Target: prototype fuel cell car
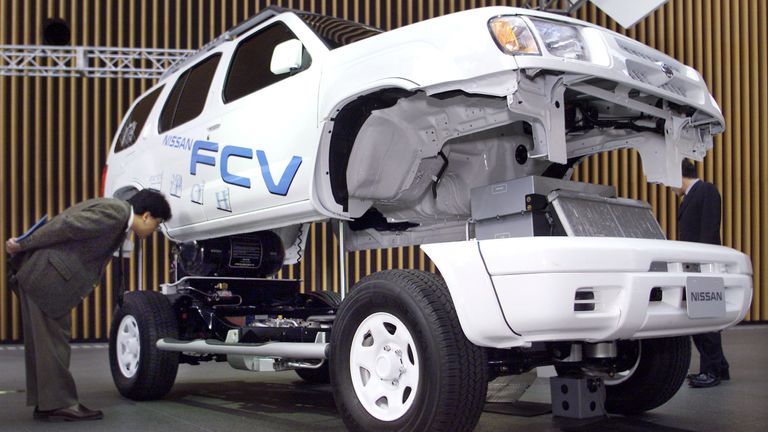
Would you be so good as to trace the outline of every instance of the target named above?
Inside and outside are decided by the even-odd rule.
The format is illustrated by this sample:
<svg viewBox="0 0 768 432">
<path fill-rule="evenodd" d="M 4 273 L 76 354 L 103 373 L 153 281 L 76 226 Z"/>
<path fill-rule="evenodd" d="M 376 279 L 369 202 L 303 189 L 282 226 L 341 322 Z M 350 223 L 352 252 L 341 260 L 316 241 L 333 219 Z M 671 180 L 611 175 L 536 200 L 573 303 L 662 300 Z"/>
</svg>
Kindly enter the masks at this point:
<svg viewBox="0 0 768 432">
<path fill-rule="evenodd" d="M 723 115 L 697 71 L 634 40 L 579 20 L 523 9 L 492 7 L 455 13 L 386 32 L 356 23 L 300 11 L 270 8 L 226 33 L 168 73 L 134 103 L 117 132 L 105 167 L 105 195 L 123 198 L 142 188 L 157 188 L 169 197 L 174 216 L 162 229 L 174 243 L 174 280 L 155 289 L 128 293 L 114 315 L 109 353 L 115 382 L 121 394 L 134 399 L 160 399 L 173 385 L 178 364 L 226 359 L 233 367 L 250 370 L 293 370 L 309 381 L 330 381 L 340 414 L 351 430 L 471 430 L 480 418 L 489 378 L 553 364 L 562 375 L 604 377 L 607 411 L 627 414 L 654 409 L 672 398 L 684 380 L 690 356 L 689 334 L 723 329 L 744 319 L 752 298 L 752 268 L 747 256 L 731 248 L 666 240 L 647 203 L 617 197 L 614 188 L 569 181 L 574 166 L 586 156 L 621 148 L 637 149 L 647 180 L 679 187 L 681 158 L 702 159 L 724 127 Z M 348 251 L 420 244 L 441 275 L 412 270 L 390 270 L 372 274 L 357 282 L 343 301 L 333 292 L 300 293 L 299 281 L 272 278 L 282 265 L 299 261 L 310 222 L 332 220 Z"/>
</svg>

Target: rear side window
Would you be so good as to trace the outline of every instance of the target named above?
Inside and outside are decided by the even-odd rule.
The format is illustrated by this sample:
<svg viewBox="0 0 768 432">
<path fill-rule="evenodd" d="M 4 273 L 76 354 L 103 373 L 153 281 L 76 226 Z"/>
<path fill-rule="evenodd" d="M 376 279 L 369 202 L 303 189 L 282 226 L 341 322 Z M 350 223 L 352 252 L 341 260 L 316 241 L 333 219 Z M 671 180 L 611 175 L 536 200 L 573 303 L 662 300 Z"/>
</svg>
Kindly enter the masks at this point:
<svg viewBox="0 0 768 432">
<path fill-rule="evenodd" d="M 119 152 L 135 144 L 157 99 L 163 87 L 161 86 L 151 92 L 140 99 L 128 116 L 120 132 L 116 143 L 115 152 Z"/>
<path fill-rule="evenodd" d="M 212 79 L 221 56 L 216 54 L 197 64 L 180 75 L 165 104 L 161 113 L 159 124 L 159 132 L 161 133 L 181 125 L 196 118 L 203 110 Z"/>
<path fill-rule="evenodd" d="M 290 76 L 290 74 L 275 75 L 270 71 L 271 60 L 275 47 L 281 43 L 296 38 L 296 37 L 285 24 L 278 22 L 250 36 L 238 45 L 232 59 L 226 81 L 223 96 L 225 104 L 241 98 Z M 305 49 L 302 69 L 306 69 L 311 62 Z"/>
</svg>

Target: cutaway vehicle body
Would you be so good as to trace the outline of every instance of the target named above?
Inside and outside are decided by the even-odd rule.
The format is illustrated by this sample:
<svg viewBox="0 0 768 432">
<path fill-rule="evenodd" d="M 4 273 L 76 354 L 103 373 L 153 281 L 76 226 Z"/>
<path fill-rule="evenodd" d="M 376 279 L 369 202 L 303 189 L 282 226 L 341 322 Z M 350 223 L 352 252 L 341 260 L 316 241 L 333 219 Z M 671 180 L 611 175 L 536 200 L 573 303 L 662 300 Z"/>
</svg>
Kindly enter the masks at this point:
<svg viewBox="0 0 768 432">
<path fill-rule="evenodd" d="M 159 399 L 171 389 L 178 364 L 225 359 L 234 367 L 251 370 L 296 370 L 306 381 L 331 381 L 339 412 L 352 430 L 471 430 L 479 419 L 489 378 L 553 364 L 562 375 L 605 377 L 608 411 L 626 413 L 652 410 L 673 396 L 684 380 L 691 350 L 687 335 L 726 328 L 744 318 L 752 299 L 751 261 L 731 248 L 666 240 L 647 203 L 617 197 L 613 188 L 569 181 L 573 169 L 585 156 L 622 148 L 637 149 L 648 181 L 681 186 L 680 163 L 686 157 L 701 160 L 724 127 L 724 118 L 698 72 L 639 42 L 582 21 L 523 9 L 492 7 L 456 13 L 385 32 L 359 24 L 300 11 L 269 8 L 215 40 L 173 70 L 135 102 L 116 135 L 105 169 L 105 195 L 121 197 L 143 188 L 157 188 L 169 197 L 174 216 L 162 229 L 174 246 L 174 280 L 157 292 L 128 293 L 114 318 L 110 353 L 115 381 L 122 394 L 135 399 Z M 271 278 L 282 265 L 300 261 L 310 223 L 330 219 L 348 251 L 419 244 L 438 268 L 441 276 L 407 269 L 375 273 L 357 282 L 343 302 L 334 292 L 301 293 L 297 281 Z"/>
</svg>

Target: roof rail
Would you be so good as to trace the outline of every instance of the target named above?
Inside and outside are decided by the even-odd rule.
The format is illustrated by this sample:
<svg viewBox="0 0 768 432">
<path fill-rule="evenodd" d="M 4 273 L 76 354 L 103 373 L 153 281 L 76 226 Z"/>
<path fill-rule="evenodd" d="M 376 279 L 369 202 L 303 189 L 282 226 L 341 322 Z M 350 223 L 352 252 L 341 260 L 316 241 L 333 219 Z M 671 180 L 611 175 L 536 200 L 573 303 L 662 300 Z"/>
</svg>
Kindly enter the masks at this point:
<svg viewBox="0 0 768 432">
<path fill-rule="evenodd" d="M 214 39 L 210 41 L 189 57 L 168 69 L 159 79 L 162 80 L 200 58 L 217 46 L 233 40 L 247 31 L 272 18 L 284 12 L 292 10 L 275 6 L 269 6 L 245 21 L 228 30 Z"/>
</svg>

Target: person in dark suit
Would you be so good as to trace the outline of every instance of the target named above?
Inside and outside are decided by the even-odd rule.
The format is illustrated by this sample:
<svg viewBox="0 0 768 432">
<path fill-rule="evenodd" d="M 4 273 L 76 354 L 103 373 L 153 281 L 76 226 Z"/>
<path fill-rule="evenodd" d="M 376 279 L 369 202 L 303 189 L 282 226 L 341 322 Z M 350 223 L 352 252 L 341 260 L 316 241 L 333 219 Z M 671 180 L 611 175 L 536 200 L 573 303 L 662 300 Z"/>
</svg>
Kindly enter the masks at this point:
<svg viewBox="0 0 768 432">
<path fill-rule="evenodd" d="M 74 381 L 69 369 L 71 349 L 69 345 L 71 317 L 70 311 L 89 295 L 100 281 L 113 252 L 118 249 L 130 231 L 142 239 L 151 235 L 163 221 L 171 218 L 170 206 L 161 193 L 146 189 L 138 192 L 127 201 L 111 198 L 90 199 L 69 208 L 20 241 L 13 238 L 6 241 L 6 250 L 12 258 L 12 280 L 10 285 L 20 299 L 23 325 L 28 406 L 35 406 L 33 417 L 38 420 L 59 421 L 95 420 L 104 417 L 101 411 L 89 409 L 79 403 Z"/>
<path fill-rule="evenodd" d="M 708 183 L 697 178 L 695 167 L 691 161 L 684 159 L 682 163 L 682 175 L 683 179 L 681 191 L 684 195 L 683 200 L 678 212 L 678 240 L 720 245 L 721 205 L 721 197 L 715 185 Z M 700 373 L 688 375 L 690 387 L 710 387 L 719 385 L 721 381 L 730 379 L 729 366 L 723 352 L 720 332 L 711 332 L 691 336 L 700 354 Z"/>
</svg>

